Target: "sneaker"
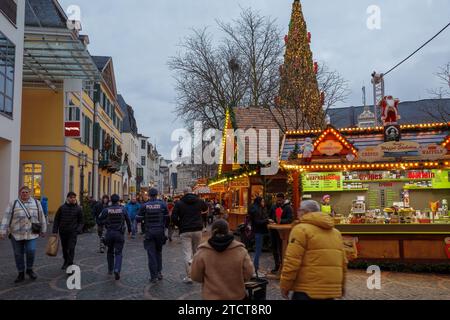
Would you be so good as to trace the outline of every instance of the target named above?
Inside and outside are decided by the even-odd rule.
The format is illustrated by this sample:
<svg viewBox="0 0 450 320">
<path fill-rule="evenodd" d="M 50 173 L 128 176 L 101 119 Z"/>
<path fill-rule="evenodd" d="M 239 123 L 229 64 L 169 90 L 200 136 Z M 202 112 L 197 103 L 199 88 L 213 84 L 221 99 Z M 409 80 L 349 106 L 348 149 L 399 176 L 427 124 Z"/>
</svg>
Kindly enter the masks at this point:
<svg viewBox="0 0 450 320">
<path fill-rule="evenodd" d="M 120 273 L 119 272 L 115 272 L 114 274 L 115 278 L 116 281 L 120 280 Z"/>
<path fill-rule="evenodd" d="M 163 276 L 160 272 L 157 277 L 157 279 L 161 281 L 162 279 L 163 281 Z"/>
<path fill-rule="evenodd" d="M 25 272 L 20 272 L 18 275 L 18 276 L 14 282 L 16 284 L 20 283 L 25 281 Z"/>
<path fill-rule="evenodd" d="M 26 272 L 28 276 L 29 276 L 31 280 L 35 280 L 37 279 L 37 275 L 32 271 L 34 270 L 29 269 L 31 270 L 27 270 L 27 272 Z"/>
<path fill-rule="evenodd" d="M 193 282 L 191 278 L 189 277 L 185 277 L 183 280 L 184 283 L 187 284 L 192 284 Z"/>
</svg>

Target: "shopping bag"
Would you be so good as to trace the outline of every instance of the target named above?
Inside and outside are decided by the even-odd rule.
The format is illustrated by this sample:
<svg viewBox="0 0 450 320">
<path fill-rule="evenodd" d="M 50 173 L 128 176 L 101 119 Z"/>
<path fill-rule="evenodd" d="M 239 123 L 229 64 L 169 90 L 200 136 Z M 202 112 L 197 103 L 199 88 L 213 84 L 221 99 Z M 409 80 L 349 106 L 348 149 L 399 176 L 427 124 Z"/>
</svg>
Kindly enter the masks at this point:
<svg viewBox="0 0 450 320">
<path fill-rule="evenodd" d="M 58 235 L 51 235 L 48 240 L 46 250 L 46 254 L 51 257 L 56 257 L 58 253 L 59 245 L 59 239 Z"/>
</svg>

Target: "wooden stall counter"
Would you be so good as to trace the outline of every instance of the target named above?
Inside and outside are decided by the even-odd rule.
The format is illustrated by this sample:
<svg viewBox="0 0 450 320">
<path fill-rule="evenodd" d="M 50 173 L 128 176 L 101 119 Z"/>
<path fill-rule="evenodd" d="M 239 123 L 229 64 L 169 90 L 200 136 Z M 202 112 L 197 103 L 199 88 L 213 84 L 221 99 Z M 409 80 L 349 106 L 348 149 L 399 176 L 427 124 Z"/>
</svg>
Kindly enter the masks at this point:
<svg viewBox="0 0 450 320">
<path fill-rule="evenodd" d="M 228 220 L 230 231 L 236 231 L 240 225 L 244 224 L 247 214 L 245 211 L 236 209 L 237 210 L 231 210 L 228 214 Z"/>
</svg>

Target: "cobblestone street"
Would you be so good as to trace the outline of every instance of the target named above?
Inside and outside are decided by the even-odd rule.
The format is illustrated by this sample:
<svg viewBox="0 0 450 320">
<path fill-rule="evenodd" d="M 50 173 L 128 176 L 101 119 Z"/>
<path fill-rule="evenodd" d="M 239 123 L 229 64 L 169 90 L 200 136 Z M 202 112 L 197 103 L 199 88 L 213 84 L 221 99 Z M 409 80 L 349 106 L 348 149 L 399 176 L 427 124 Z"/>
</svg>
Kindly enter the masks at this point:
<svg viewBox="0 0 450 320">
<path fill-rule="evenodd" d="M 39 240 L 35 270 L 40 278 L 35 282 L 28 281 L 19 285 L 13 285 L 16 274 L 12 250 L 9 241 L 0 241 L 0 300 L 35 300 L 39 299 L 56 300 L 148 300 L 196 300 L 201 299 L 201 288 L 200 284 L 188 285 L 182 282 L 184 271 L 180 243 L 176 237 L 174 241 L 165 246 L 163 255 L 164 271 L 164 280 L 154 285 L 150 285 L 147 267 L 147 260 L 141 239 L 127 241 L 124 251 L 124 259 L 122 279 L 117 282 L 107 275 L 106 255 L 97 252 L 97 238 L 95 234 L 87 234 L 79 237 L 76 255 L 76 262 L 81 267 L 82 277 L 82 289 L 72 291 L 67 289 L 66 282 L 66 276 L 60 269 L 62 262 L 62 257 L 51 258 L 44 255 L 46 240 Z M 368 275 L 363 271 L 350 270 L 348 275 L 347 292 L 346 299 L 421 299 L 450 300 L 450 276 L 446 275 L 418 274 L 403 274 L 386 272 L 382 274 L 382 289 L 372 291 L 367 289 L 366 283 Z M 268 298 L 272 300 L 281 300 L 277 281 L 270 281 L 268 292 Z M 265 253 L 263 257 L 262 265 L 266 270 L 273 266 L 270 253 Z"/>
</svg>

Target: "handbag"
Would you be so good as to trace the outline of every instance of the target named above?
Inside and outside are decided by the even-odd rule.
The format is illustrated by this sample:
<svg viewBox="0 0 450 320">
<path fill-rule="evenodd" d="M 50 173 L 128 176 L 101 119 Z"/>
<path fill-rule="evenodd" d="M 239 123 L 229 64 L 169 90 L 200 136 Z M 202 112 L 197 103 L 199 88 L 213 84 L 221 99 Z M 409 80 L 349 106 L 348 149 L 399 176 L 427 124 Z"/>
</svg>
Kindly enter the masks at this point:
<svg viewBox="0 0 450 320">
<path fill-rule="evenodd" d="M 51 235 L 48 240 L 46 248 L 46 255 L 52 257 L 56 257 L 58 253 L 59 247 L 59 239 L 58 235 Z"/>
<path fill-rule="evenodd" d="M 31 230 L 33 234 L 37 234 L 39 235 L 42 231 L 42 225 L 39 221 L 39 223 L 33 223 L 31 217 L 30 213 L 20 200 L 17 201 L 25 212 L 27 217 L 32 223 Z M 40 213 L 39 206 L 36 199 L 34 199 L 38 212 L 38 220 Z"/>
</svg>

